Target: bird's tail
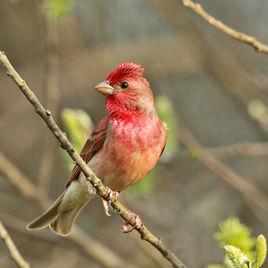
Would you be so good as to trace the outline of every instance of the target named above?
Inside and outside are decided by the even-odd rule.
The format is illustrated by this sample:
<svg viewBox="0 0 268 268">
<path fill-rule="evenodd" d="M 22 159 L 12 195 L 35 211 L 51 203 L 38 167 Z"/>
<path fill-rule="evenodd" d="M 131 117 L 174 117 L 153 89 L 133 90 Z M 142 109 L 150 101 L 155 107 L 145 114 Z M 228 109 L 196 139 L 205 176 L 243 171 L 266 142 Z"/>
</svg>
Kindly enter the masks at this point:
<svg viewBox="0 0 268 268">
<path fill-rule="evenodd" d="M 70 232 L 73 224 L 80 213 L 85 206 L 88 202 L 89 201 L 87 201 L 83 203 L 83 204 L 75 206 L 74 208 L 67 210 L 59 214 L 58 215 L 56 219 L 49 224 L 50 229 L 57 234 L 62 236 L 66 236 L 69 235 Z"/>
<path fill-rule="evenodd" d="M 38 217 L 33 220 L 25 227 L 29 230 L 38 230 L 46 228 L 47 226 L 58 235 L 65 236 L 69 235 L 72 226 L 77 217 L 88 202 L 92 198 L 86 198 L 77 202 L 72 202 L 74 201 L 71 197 L 70 199 L 69 190 L 73 187 L 69 187 L 69 189 L 67 188 L 49 208 L 42 214 Z"/>
</svg>

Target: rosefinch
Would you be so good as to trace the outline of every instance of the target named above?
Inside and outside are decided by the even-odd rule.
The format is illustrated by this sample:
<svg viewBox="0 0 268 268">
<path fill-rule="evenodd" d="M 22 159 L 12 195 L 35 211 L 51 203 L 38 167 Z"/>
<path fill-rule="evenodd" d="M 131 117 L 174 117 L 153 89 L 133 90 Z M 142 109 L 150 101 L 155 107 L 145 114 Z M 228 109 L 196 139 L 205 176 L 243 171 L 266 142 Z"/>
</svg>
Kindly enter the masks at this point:
<svg viewBox="0 0 268 268">
<path fill-rule="evenodd" d="M 102 179 L 104 184 L 112 189 L 112 191 L 120 192 L 129 186 L 135 183 L 145 176 L 155 165 L 162 153 L 166 139 L 166 128 L 164 123 L 160 121 L 154 106 L 153 95 L 148 82 L 143 76 L 143 68 L 137 64 L 129 63 L 119 65 L 112 73 L 111 71 L 106 80 L 98 84 L 95 89 L 106 96 L 106 109 L 109 115 L 100 121 L 91 135 L 86 142 L 81 152 L 81 156 L 98 177 Z M 49 225 L 51 229 L 60 235 L 69 235 L 73 223 L 83 208 L 94 195 L 94 189 L 90 182 L 87 180 L 76 164 L 66 185 L 65 190 L 51 206 L 40 216 L 28 224 L 27 229 L 42 229 Z M 107 213 L 107 203 L 105 207 Z"/>
</svg>

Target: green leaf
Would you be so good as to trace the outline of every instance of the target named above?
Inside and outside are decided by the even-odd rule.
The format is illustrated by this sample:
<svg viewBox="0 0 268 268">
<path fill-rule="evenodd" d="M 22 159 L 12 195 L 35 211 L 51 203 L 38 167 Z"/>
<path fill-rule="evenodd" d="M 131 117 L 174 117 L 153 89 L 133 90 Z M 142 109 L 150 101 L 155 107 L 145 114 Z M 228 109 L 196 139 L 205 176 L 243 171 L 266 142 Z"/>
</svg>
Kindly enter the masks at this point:
<svg viewBox="0 0 268 268">
<path fill-rule="evenodd" d="M 207 268 L 225 268 L 227 267 L 221 264 L 210 264 L 210 266 L 209 264 Z"/>
<path fill-rule="evenodd" d="M 267 122 L 268 112 L 268 110 L 266 106 L 263 102 L 264 101 L 256 99 L 251 101 L 250 101 L 248 105 L 248 112 L 251 117 L 260 123 L 264 123 Z"/>
<path fill-rule="evenodd" d="M 247 266 L 246 262 L 247 263 L 249 263 L 249 261 L 246 255 L 238 248 L 231 245 L 228 245 L 224 247 L 226 254 L 227 259 L 226 260 L 226 265 L 231 268 L 244 268 L 246 264 L 246 268 Z"/>
<path fill-rule="evenodd" d="M 190 149 L 190 154 L 193 159 L 198 159 L 201 151 L 199 150 L 201 149 L 195 146 L 192 146 Z"/>
<path fill-rule="evenodd" d="M 52 20 L 57 20 L 62 18 L 71 12 L 73 6 L 73 2 L 70 0 L 45 0 L 44 3 L 44 12 L 47 17 Z"/>
<path fill-rule="evenodd" d="M 89 116 L 85 111 L 77 109 L 64 109 L 61 113 L 62 120 L 65 127 L 67 133 L 75 149 L 80 152 L 89 135 L 93 128 L 93 124 L 91 119 Z M 72 168 L 73 164 L 69 157 L 68 157 L 64 153 L 64 158 L 66 161 L 69 170 Z"/>
<path fill-rule="evenodd" d="M 256 255 L 254 264 L 254 268 L 260 268 L 263 264 L 266 258 L 267 252 L 267 246 L 265 237 L 263 235 L 259 235 L 257 238 L 256 243 Z"/>
<path fill-rule="evenodd" d="M 263 264 L 266 258 L 267 250 L 266 240 L 263 235 L 259 235 L 256 239 L 251 236 L 251 230 L 247 226 L 243 224 L 236 218 L 228 218 L 219 224 L 219 231 L 215 235 L 216 240 L 220 243 L 218 244 L 225 249 L 225 259 L 224 263 L 226 268 L 260 268 Z"/>
<path fill-rule="evenodd" d="M 167 126 L 167 140 L 165 150 L 163 154 L 163 159 L 170 159 L 178 150 L 179 149 L 178 130 L 176 122 L 176 118 L 172 103 L 171 102 L 166 96 L 160 96 L 155 99 L 155 103 L 158 114 L 161 120 L 165 122 Z"/>
<path fill-rule="evenodd" d="M 93 127 L 93 124 L 90 117 L 89 116 L 85 111 L 77 109 L 64 109 L 61 114 L 62 119 L 65 127 L 70 138 L 76 150 L 80 151 L 82 148 L 89 134 Z"/>
<path fill-rule="evenodd" d="M 231 245 L 236 247 L 238 248 L 248 256 L 248 258 L 252 259 L 253 257 L 253 249 L 255 244 L 255 240 L 251 235 L 251 230 L 245 225 L 240 222 L 239 219 L 235 218 L 228 218 L 219 224 L 219 231 L 215 234 L 215 238 L 218 242 L 221 247 L 223 247 L 227 245 Z"/>
</svg>

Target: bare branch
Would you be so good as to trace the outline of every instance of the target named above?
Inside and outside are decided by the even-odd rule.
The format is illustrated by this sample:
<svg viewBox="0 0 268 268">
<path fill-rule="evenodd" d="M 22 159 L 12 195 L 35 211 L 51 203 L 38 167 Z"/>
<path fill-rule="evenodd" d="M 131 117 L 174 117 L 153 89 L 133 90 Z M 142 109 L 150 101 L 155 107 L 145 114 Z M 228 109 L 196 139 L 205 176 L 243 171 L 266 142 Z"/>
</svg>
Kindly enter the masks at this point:
<svg viewBox="0 0 268 268">
<path fill-rule="evenodd" d="M 244 143 L 235 145 L 225 146 L 221 148 L 209 149 L 203 148 L 199 141 L 194 136 L 181 120 L 179 120 L 180 134 L 180 139 L 182 143 L 190 152 L 194 152 L 194 156 L 206 167 L 221 178 L 233 188 L 239 192 L 245 197 L 248 204 L 252 207 L 252 204 L 256 205 L 267 210 L 268 206 L 268 198 L 263 192 L 242 177 L 217 157 L 239 154 L 256 155 L 266 155 L 268 148 L 266 143 Z M 178 18 L 177 13 L 174 12 L 176 6 L 170 4 L 174 2 L 169 0 L 169 5 L 163 4 L 163 1 L 157 0 L 152 1 L 159 10 L 164 11 L 170 21 L 176 25 L 183 23 L 190 25 L 192 30 L 194 30 L 194 37 L 201 37 L 194 24 L 183 14 Z M 213 56 L 207 57 L 205 62 L 209 62 L 208 67 L 209 65 L 214 71 L 219 61 L 215 60 L 216 55 L 221 51 L 217 51 L 217 53 L 213 53 Z M 237 88 L 237 83 L 232 87 L 226 85 L 226 73 L 222 77 L 222 69 L 234 71 L 233 65 L 226 68 L 220 68 L 218 73 L 221 74 L 222 80 L 228 89 L 228 90 Z M 249 89 L 253 89 L 246 82 L 243 87 L 242 86 L 244 97 L 246 85 Z M 201 42 L 194 42 L 202 45 L 207 44 L 206 40 L 202 37 Z M 210 47 L 205 49 L 210 52 L 213 51 L 213 47 L 209 46 Z M 211 64 L 210 59 L 214 59 L 215 63 Z M 218 58 L 226 58 L 226 54 L 224 56 Z M 252 211 L 256 213 L 256 209 Z M 232 59 L 230 56 L 228 60 Z M 199 52 L 202 49 L 198 49 Z M 251 203 L 248 201 L 254 201 Z"/>
<path fill-rule="evenodd" d="M 204 148 L 206 151 L 219 158 L 226 158 L 238 156 L 250 156 L 255 157 L 264 156 L 268 156 L 268 142 L 237 142 L 239 143 L 235 143 L 221 146 Z M 179 159 L 183 159 L 192 158 L 192 153 L 188 151 L 190 150 L 184 150 L 186 151 L 182 151 L 179 155 Z M 174 158 L 174 162 L 178 160 Z"/>
<path fill-rule="evenodd" d="M 117 213 L 125 220 L 129 222 L 132 218 L 133 213 L 127 209 L 117 200 L 110 200 L 109 195 L 109 189 L 103 185 L 102 181 L 99 179 L 87 165 L 73 147 L 66 136 L 61 130 L 56 123 L 53 118 L 50 111 L 46 110 L 42 105 L 23 79 L 19 75 L 15 70 L 4 53 L 0 51 L 0 60 L 7 73 L 11 78 L 17 85 L 21 91 L 26 97 L 33 106 L 35 110 L 46 123 L 48 127 L 59 142 L 61 146 L 70 156 L 74 160 L 86 177 L 92 184 L 96 188 L 98 196 L 111 203 L 111 205 L 116 213 Z M 161 240 L 151 233 L 147 227 L 143 223 L 140 228 L 136 229 L 140 234 L 142 239 L 148 242 L 158 250 L 159 250 L 166 259 L 175 267 L 180 268 L 184 268 L 186 267 L 177 257 L 172 251 L 168 249 L 166 245 Z"/>
<path fill-rule="evenodd" d="M 2 223 L 10 229 L 27 237 L 34 238 L 40 240 L 41 240 L 47 243 L 54 244 L 58 243 L 60 240 L 60 238 L 51 233 L 43 232 L 28 232 L 26 228 L 25 227 L 27 224 L 27 222 L 15 216 L 4 212 L 0 212 L 0 216 Z"/>
<path fill-rule="evenodd" d="M 126 267 L 135 268 L 137 267 L 123 260 L 115 253 L 87 234 L 77 226 L 75 226 L 72 233 L 67 238 L 72 242 L 80 247 L 82 251 L 95 260 L 100 263 L 104 267 L 111 268 Z M 9 180 L 13 185 L 20 193 L 24 197 L 37 203 L 40 207 L 44 209 L 48 206 L 50 202 L 45 197 L 33 183 L 7 158 L 4 154 L 0 152 L 0 170 Z M 98 249 L 98 251 L 95 250 Z"/>
<path fill-rule="evenodd" d="M 226 25 L 213 17 L 204 10 L 200 4 L 195 3 L 191 0 L 181 0 L 184 6 L 190 9 L 200 16 L 201 17 L 207 22 L 211 25 L 224 33 L 234 39 L 253 47 L 256 51 L 261 53 L 268 54 L 268 46 L 260 42 L 254 37 L 245 34 L 237 31 Z"/>
<path fill-rule="evenodd" d="M 42 195 L 38 192 L 36 188 L 26 176 L 20 172 L 16 166 L 4 156 L 4 155 L 0 150 L 0 170 L 9 180 L 12 184 L 22 195 L 24 197 L 27 199 L 34 200 L 43 207 L 44 207 L 49 204 L 44 199 Z"/>
<path fill-rule="evenodd" d="M 181 119 L 179 123 L 180 133 L 180 138 L 185 147 L 191 151 L 195 151 L 195 157 L 204 165 L 210 170 L 221 178 L 234 189 L 241 193 L 246 199 L 251 201 L 259 207 L 267 211 L 268 207 L 268 199 L 266 195 L 260 190 L 255 186 L 250 183 L 243 178 L 228 166 L 207 150 L 203 148 L 196 138 L 192 134 L 189 129 L 185 126 Z"/>
<path fill-rule="evenodd" d="M 30 268 L 30 267 L 29 263 L 26 262 L 18 250 L 16 246 L 12 240 L 9 234 L 5 228 L 1 221 L 0 222 L 0 235 L 1 241 L 2 239 L 5 244 L 5 245 L 9 252 L 11 257 L 19 268 Z"/>
<path fill-rule="evenodd" d="M 207 151 L 218 157 L 228 157 L 240 155 L 251 156 L 267 156 L 268 154 L 268 142 L 243 142 L 239 143 L 236 143 L 228 145 L 216 147 L 214 148 L 208 148 Z"/>
</svg>

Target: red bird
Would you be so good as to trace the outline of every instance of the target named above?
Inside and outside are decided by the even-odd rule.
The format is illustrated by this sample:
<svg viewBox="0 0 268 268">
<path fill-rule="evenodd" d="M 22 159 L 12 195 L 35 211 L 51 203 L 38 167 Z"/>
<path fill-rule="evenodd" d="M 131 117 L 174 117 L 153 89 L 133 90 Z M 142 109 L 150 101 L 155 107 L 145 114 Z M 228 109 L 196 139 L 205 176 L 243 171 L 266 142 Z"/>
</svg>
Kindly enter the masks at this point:
<svg viewBox="0 0 268 268">
<path fill-rule="evenodd" d="M 106 108 L 108 115 L 98 123 L 95 129 L 86 142 L 81 152 L 81 156 L 98 177 L 102 179 L 103 183 L 114 191 L 119 192 L 143 178 L 155 165 L 161 155 L 165 145 L 166 139 L 166 128 L 164 123 L 160 121 L 154 106 L 153 95 L 148 82 L 143 76 L 144 69 L 139 65 L 131 63 L 125 63 L 119 65 L 116 69 L 109 74 L 106 80 L 98 84 L 95 89 L 106 96 Z M 75 220 L 88 201 L 94 197 L 95 193 L 95 189 L 85 177 L 76 164 L 66 185 L 65 190 L 51 206 L 48 210 L 28 224 L 27 229 L 41 229 L 49 226 L 55 232 L 60 235 L 68 235 Z M 105 207 L 107 209 L 107 203 Z"/>
</svg>

